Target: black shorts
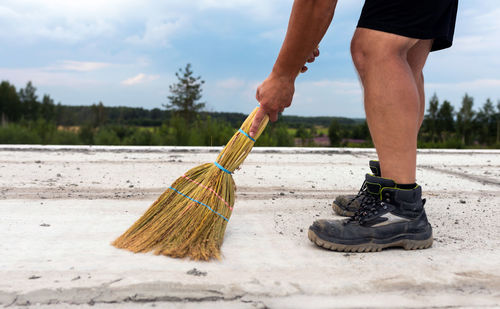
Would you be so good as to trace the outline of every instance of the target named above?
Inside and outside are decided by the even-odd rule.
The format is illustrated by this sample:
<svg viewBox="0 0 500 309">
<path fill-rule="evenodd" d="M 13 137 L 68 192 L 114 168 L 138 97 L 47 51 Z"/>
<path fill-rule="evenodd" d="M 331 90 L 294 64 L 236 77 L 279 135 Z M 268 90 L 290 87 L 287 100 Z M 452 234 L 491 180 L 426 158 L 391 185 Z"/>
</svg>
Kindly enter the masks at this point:
<svg viewBox="0 0 500 309">
<path fill-rule="evenodd" d="M 407 37 L 421 39 L 435 39 L 431 51 L 439 50 L 450 47 L 452 44 L 458 5 L 458 0 L 366 0 L 362 10 L 360 18 L 357 27 L 367 28 L 400 35 Z"/>
</svg>

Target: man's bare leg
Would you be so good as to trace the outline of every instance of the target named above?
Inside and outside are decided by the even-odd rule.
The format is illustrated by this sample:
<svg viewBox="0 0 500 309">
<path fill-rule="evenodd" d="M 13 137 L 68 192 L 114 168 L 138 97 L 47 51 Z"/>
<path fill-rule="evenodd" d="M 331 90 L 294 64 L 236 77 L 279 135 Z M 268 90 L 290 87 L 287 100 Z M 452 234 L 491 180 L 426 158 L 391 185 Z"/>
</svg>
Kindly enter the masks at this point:
<svg viewBox="0 0 500 309">
<path fill-rule="evenodd" d="M 358 28 L 355 33 L 351 46 L 353 59 L 364 88 L 365 109 L 370 132 L 376 148 L 380 163 L 383 177 L 393 179 L 396 183 L 403 184 L 415 183 L 417 136 L 424 108 L 423 91 L 423 77 L 418 67 L 422 67 L 431 48 L 425 48 L 424 41 L 368 29 Z M 409 55 L 416 70 L 416 77 L 409 63 Z M 430 46 L 429 41 L 426 46 Z"/>
<path fill-rule="evenodd" d="M 427 57 L 432 45 L 433 40 L 420 40 L 407 51 L 407 60 L 415 80 L 419 97 L 417 134 L 422 124 L 425 111 L 425 104 L 424 81 L 422 71 L 426 61 Z M 342 216 L 353 216 L 357 209 L 359 208 L 362 196 L 339 195 L 332 204 L 332 207 L 335 213 Z M 378 172 L 373 172 L 375 176 L 380 176 L 380 170 L 377 164 L 380 162 L 374 161 L 370 161 L 370 169 L 375 170 Z M 372 165 L 377 167 L 373 169 Z"/>
<path fill-rule="evenodd" d="M 419 40 L 408 52 L 407 60 L 410 67 L 413 73 L 417 86 L 420 100 L 419 105 L 419 113 L 418 128 L 420 128 L 423 122 L 425 111 L 425 102 L 424 79 L 423 73 L 422 71 L 428 56 L 430 50 L 432 46 L 433 40 Z"/>
<path fill-rule="evenodd" d="M 379 251 L 385 248 L 397 246 L 406 249 L 420 249 L 429 248 L 433 243 L 432 228 L 426 217 L 421 187 L 415 185 L 417 137 L 424 106 L 422 69 L 431 46 L 428 42 L 373 30 L 358 28 L 352 42 L 352 56 L 364 88 L 365 108 L 369 128 L 378 153 L 382 177 L 367 174 L 360 194 L 361 198 L 358 209 L 350 220 L 317 220 L 309 227 L 308 238 L 317 245 L 330 250 L 358 252 Z"/>
</svg>

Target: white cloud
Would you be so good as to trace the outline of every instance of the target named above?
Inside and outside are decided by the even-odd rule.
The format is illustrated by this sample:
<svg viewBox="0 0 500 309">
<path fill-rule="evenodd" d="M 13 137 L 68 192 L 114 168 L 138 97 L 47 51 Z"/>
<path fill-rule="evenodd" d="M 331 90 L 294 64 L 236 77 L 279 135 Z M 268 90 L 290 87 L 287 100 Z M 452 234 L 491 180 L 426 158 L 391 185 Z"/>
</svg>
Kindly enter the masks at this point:
<svg viewBox="0 0 500 309">
<path fill-rule="evenodd" d="M 20 0 L 16 1 L 7 1 L 0 5 L 0 27 L 2 31 L 0 34 L 0 38 L 4 38 L 13 39 L 15 43 L 29 43 L 40 40 L 55 40 L 70 43 L 74 43 L 85 39 L 112 35 L 114 31 L 116 18 L 109 18 L 111 2 L 115 2 L 115 10 L 120 7 L 119 1 L 67 1 L 57 0 L 51 1 Z"/>
<path fill-rule="evenodd" d="M 112 65 L 111 63 L 99 62 L 71 61 L 73 60 L 65 60 L 52 67 L 49 67 L 49 69 L 61 70 L 74 71 L 83 72 L 87 72 L 99 70 L 108 67 Z"/>
<path fill-rule="evenodd" d="M 433 88 L 448 89 L 465 90 L 463 91 L 475 90 L 485 88 L 491 88 L 496 90 L 500 89 L 500 79 L 479 79 L 477 80 L 465 81 L 453 83 L 427 83 L 427 86 Z"/>
<path fill-rule="evenodd" d="M 64 60 L 52 65 L 41 67 L 13 68 L 0 67 L 0 76 L 6 76 L 12 83 L 19 85 L 23 85 L 28 81 L 32 81 L 35 85 L 48 86 L 81 86 L 102 84 L 103 79 L 95 76 L 90 76 L 81 73 L 92 72 L 114 65 L 113 64 L 104 62 L 77 61 L 69 60 Z"/>
<path fill-rule="evenodd" d="M 28 81 L 32 81 L 35 86 L 54 86 L 63 87 L 74 86 L 76 87 L 102 84 L 102 81 L 100 81 L 91 77 L 83 77 L 77 72 L 52 71 L 45 68 L 0 68 L 0 76 L 4 76 L 8 77 L 8 80 L 18 86 L 24 86 Z"/>
<path fill-rule="evenodd" d="M 291 7 L 291 3 L 283 1 L 277 3 L 273 1 L 259 0 L 236 0 L 150 1 L 130 0 L 126 1 L 112 0 L 103 1 L 99 0 L 53 0 L 49 1 L 31 0 L 16 0 L 14 1 L 1 1 L 0 6 L 0 39 L 6 38 L 17 44 L 39 42 L 47 39 L 72 44 L 91 39 L 118 39 L 137 44 L 150 44 L 165 45 L 169 40 L 170 36 L 198 27 L 204 27 L 207 11 L 226 10 L 231 10 L 254 21 L 261 21 L 273 22 L 279 16 L 286 16 L 289 12 L 283 13 L 282 6 Z M 206 27 L 198 30 L 207 31 Z"/>
<path fill-rule="evenodd" d="M 241 14 L 242 13 L 254 20 L 262 22 L 265 21 L 271 22 L 288 16 L 293 3 L 289 1 L 279 1 L 257 0 L 199 0 L 193 2 L 194 6 L 195 7 L 202 11 L 212 9 L 232 10 Z"/>
<path fill-rule="evenodd" d="M 483 0 L 473 4 L 473 5 L 462 10 L 459 4 L 459 8 L 456 27 L 456 35 L 453 49 L 457 49 L 461 52 L 466 53 L 475 52 L 477 57 L 479 53 L 497 53 L 500 48 L 500 19 L 500 8 L 498 8 L 498 1 L 487 1 Z"/>
<path fill-rule="evenodd" d="M 187 23 L 185 19 L 179 18 L 181 19 L 169 20 L 147 20 L 144 33 L 132 35 L 125 39 L 125 41 L 131 43 L 141 45 L 147 44 L 148 45 L 168 45 L 169 39 L 181 30 Z"/>
<path fill-rule="evenodd" d="M 139 73 L 139 74 L 130 78 L 126 79 L 121 82 L 122 85 L 130 86 L 140 84 L 158 79 L 160 77 L 157 75 L 147 75 L 143 73 Z"/>
</svg>

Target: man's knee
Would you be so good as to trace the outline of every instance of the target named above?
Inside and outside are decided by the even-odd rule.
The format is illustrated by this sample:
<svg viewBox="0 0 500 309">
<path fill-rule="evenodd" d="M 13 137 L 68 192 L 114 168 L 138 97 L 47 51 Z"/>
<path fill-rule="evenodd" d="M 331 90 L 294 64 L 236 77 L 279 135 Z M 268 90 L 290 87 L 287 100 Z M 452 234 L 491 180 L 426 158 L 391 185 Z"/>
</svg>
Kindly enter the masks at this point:
<svg viewBox="0 0 500 309">
<path fill-rule="evenodd" d="M 351 43 L 351 55 L 355 66 L 362 79 L 369 64 L 375 64 L 379 65 L 388 60 L 401 60 L 406 61 L 409 49 L 418 41 L 416 40 L 378 31 L 367 29 L 362 29 L 358 28 L 353 37 Z"/>
<path fill-rule="evenodd" d="M 366 47 L 362 39 L 355 35 L 354 35 L 351 41 L 350 52 L 351 50 L 351 56 L 356 69 L 361 77 L 363 77 L 364 76 L 366 59 L 367 57 L 366 53 L 368 52 Z"/>
</svg>

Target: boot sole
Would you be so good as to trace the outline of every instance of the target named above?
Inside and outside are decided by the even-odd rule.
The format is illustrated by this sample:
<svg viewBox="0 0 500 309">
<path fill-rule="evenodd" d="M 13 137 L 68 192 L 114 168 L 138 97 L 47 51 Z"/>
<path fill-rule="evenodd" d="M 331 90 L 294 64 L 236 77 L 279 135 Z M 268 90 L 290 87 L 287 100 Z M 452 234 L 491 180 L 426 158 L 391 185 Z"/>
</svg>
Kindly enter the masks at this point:
<svg viewBox="0 0 500 309">
<path fill-rule="evenodd" d="M 309 229 L 308 233 L 308 237 L 311 241 L 317 245 L 326 249 L 334 251 L 347 252 L 380 252 L 382 249 L 390 247 L 401 247 L 407 250 L 427 249 L 432 246 L 433 240 L 432 234 L 428 239 L 422 240 L 402 239 L 392 242 L 381 244 L 371 242 L 369 243 L 354 245 L 349 245 L 333 243 L 319 238 L 313 230 Z"/>
<path fill-rule="evenodd" d="M 354 216 L 354 212 L 349 211 L 342 208 L 334 202 L 333 201 L 332 206 L 333 210 L 336 214 L 341 216 L 350 217 Z"/>
</svg>

